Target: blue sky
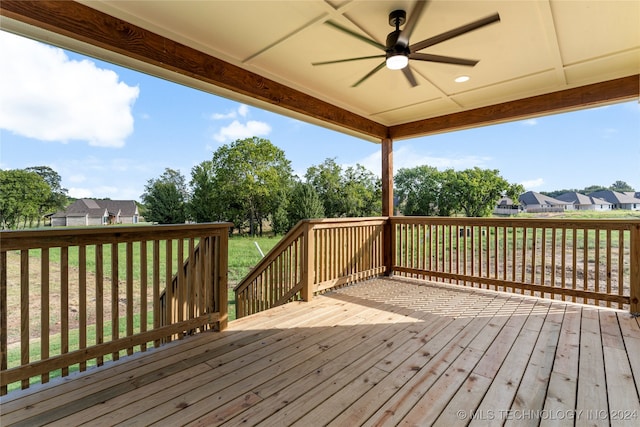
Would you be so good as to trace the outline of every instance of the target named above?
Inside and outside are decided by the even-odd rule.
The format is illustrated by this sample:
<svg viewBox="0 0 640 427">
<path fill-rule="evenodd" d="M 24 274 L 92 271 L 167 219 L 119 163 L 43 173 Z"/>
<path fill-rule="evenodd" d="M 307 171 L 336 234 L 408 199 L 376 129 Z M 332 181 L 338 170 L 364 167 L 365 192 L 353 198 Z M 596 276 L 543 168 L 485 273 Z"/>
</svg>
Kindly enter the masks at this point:
<svg viewBox="0 0 640 427">
<path fill-rule="evenodd" d="M 296 173 L 303 175 L 308 167 L 332 158 L 344 166 L 361 164 L 376 174 L 380 174 L 380 145 L 168 82 L 143 74 L 25 39 L 0 31 L 0 49 L 3 53 L 2 78 L 0 82 L 0 169 L 11 169 L 46 165 L 58 172 L 71 196 L 139 200 L 147 180 L 159 177 L 167 167 L 181 171 L 188 181 L 192 167 L 212 157 L 212 153 L 223 144 L 251 136 L 266 138 L 284 151 Z M 394 169 L 424 165 L 460 170 L 475 167 L 495 169 L 509 182 L 523 184 L 527 190 L 542 191 L 610 184 L 617 180 L 625 181 L 640 192 L 640 107 L 637 101 L 452 133 L 394 142 Z"/>
</svg>

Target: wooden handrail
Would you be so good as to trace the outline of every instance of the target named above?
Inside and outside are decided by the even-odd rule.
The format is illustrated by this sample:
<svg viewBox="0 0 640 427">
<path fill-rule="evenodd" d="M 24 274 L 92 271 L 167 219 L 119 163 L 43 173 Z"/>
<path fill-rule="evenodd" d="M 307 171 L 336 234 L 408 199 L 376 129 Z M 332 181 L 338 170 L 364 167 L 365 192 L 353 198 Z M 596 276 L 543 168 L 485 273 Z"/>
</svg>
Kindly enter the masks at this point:
<svg viewBox="0 0 640 427">
<path fill-rule="evenodd" d="M 79 370 L 85 370 L 89 361 L 102 365 L 105 355 L 115 359 L 122 355 L 145 350 L 149 342 L 158 345 L 196 329 L 225 328 L 227 321 L 227 287 L 228 231 L 230 223 L 187 225 L 132 226 L 0 232 L 0 299 L 1 325 L 0 393 L 5 394 L 9 384 L 20 381 L 26 389 L 32 377 L 41 376 L 41 382 L 48 382 L 51 370 L 62 369 L 62 376 L 68 375 L 70 366 L 77 365 Z M 11 324 L 19 324 L 19 331 L 10 333 L 19 336 L 20 363 L 8 362 L 8 340 L 9 332 L 8 312 L 19 316 Z M 60 308 L 49 309 L 50 295 L 59 294 Z M 60 325 L 59 338 L 50 339 L 50 330 L 54 321 Z M 75 294 L 78 304 L 71 313 L 70 296 Z M 8 288 L 19 287 L 19 292 L 8 299 Z M 163 287 L 168 303 L 161 307 L 160 296 Z M 32 305 L 41 306 L 40 312 L 29 312 Z M 39 346 L 31 344 L 35 333 L 39 339 Z M 70 340 L 70 335 L 78 335 L 77 344 Z M 199 250 L 195 250 L 195 240 L 200 241 Z M 89 339 L 89 329 L 93 330 L 94 338 Z M 51 269 L 59 265 L 59 274 Z M 77 315 L 77 325 L 70 324 Z M 175 242 L 178 250 L 172 251 Z M 9 267 L 14 273 L 8 275 Z M 173 283 L 178 285 L 175 293 Z"/>
<path fill-rule="evenodd" d="M 376 217 L 374 218 L 341 218 L 304 220 L 299 222 L 248 274 L 234 289 L 236 296 L 236 316 L 241 317 L 294 300 L 301 299 L 307 301 L 312 298 L 313 293 L 376 276 L 385 271 L 383 260 L 382 230 L 388 218 Z"/>
<path fill-rule="evenodd" d="M 390 274 L 439 281 L 466 286 L 473 286 L 592 304 L 628 308 L 631 313 L 640 313 L 640 220 L 548 219 L 523 218 L 383 217 L 379 218 L 327 219 L 302 221 L 261 261 L 235 289 L 239 317 L 297 299 L 308 300 L 314 293 L 381 274 Z M 366 225 L 377 227 L 379 251 L 389 260 L 373 266 L 363 263 L 346 266 L 345 259 L 364 260 L 367 255 L 361 251 L 373 244 L 352 234 L 340 234 L 339 230 L 356 229 Z M 281 283 L 283 269 L 274 273 L 271 268 L 294 242 L 298 251 L 295 265 L 296 279 Z M 387 254 L 383 248 L 384 237 L 392 239 Z"/>
<path fill-rule="evenodd" d="M 394 274 L 463 285 L 487 288 L 597 305 L 615 306 L 628 309 L 633 314 L 640 313 L 640 220 L 543 219 L 422 217 L 392 217 L 391 222 L 395 245 L 392 261 Z"/>
</svg>

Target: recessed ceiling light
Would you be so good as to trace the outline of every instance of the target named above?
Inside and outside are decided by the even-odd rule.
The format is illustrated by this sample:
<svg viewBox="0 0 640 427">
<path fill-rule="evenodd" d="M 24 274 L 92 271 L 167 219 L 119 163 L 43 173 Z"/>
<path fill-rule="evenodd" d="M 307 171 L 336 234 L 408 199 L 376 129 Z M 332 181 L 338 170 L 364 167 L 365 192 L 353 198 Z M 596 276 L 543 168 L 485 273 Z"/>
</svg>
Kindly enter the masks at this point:
<svg viewBox="0 0 640 427">
<path fill-rule="evenodd" d="M 463 75 L 462 76 L 456 77 L 454 81 L 458 83 L 460 83 L 468 81 L 470 78 L 469 76 Z"/>
</svg>

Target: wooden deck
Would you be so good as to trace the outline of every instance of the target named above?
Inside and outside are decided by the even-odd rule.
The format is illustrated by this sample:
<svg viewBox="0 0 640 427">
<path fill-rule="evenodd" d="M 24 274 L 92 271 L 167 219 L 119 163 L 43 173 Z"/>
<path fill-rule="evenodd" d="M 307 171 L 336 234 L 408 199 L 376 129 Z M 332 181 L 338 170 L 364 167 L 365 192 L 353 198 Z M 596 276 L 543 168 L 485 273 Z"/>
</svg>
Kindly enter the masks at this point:
<svg viewBox="0 0 640 427">
<path fill-rule="evenodd" d="M 318 296 L 308 303 L 292 303 L 232 322 L 224 333 L 208 332 L 47 384 L 2 397 L 0 425 L 150 425 L 298 425 L 302 426 L 411 425 L 418 426 L 493 425 L 640 425 L 640 325 L 628 312 L 405 279 L 376 279 Z"/>
</svg>

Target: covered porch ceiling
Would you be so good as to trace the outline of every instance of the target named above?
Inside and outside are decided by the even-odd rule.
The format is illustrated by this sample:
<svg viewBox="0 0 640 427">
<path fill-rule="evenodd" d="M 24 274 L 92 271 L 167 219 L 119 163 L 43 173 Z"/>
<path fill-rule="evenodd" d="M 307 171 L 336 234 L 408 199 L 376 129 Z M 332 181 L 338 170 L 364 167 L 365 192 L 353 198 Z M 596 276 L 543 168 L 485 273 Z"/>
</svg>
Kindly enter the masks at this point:
<svg viewBox="0 0 640 427">
<path fill-rule="evenodd" d="M 410 37 L 410 45 L 497 13 L 501 20 L 422 49 L 421 53 L 479 60 L 475 67 L 409 60 L 416 87 L 412 87 L 402 71 L 382 68 L 356 87 L 351 87 L 385 60 L 380 58 L 313 66 L 315 62 L 385 54 L 363 37 L 384 45 L 387 34 L 394 30 L 389 24 L 389 12 L 400 9 L 407 12 L 409 22 L 418 2 L 403 0 L 375 1 L 326 0 L 290 1 L 110 1 L 82 0 L 78 2 L 3 0 L 0 4 L 3 29 L 282 114 L 305 120 L 372 141 L 409 138 L 638 98 L 640 65 L 640 1 L 569 1 L 555 0 L 523 1 L 427 1 Z M 468 75 L 468 82 L 455 83 L 456 76 Z"/>
</svg>

